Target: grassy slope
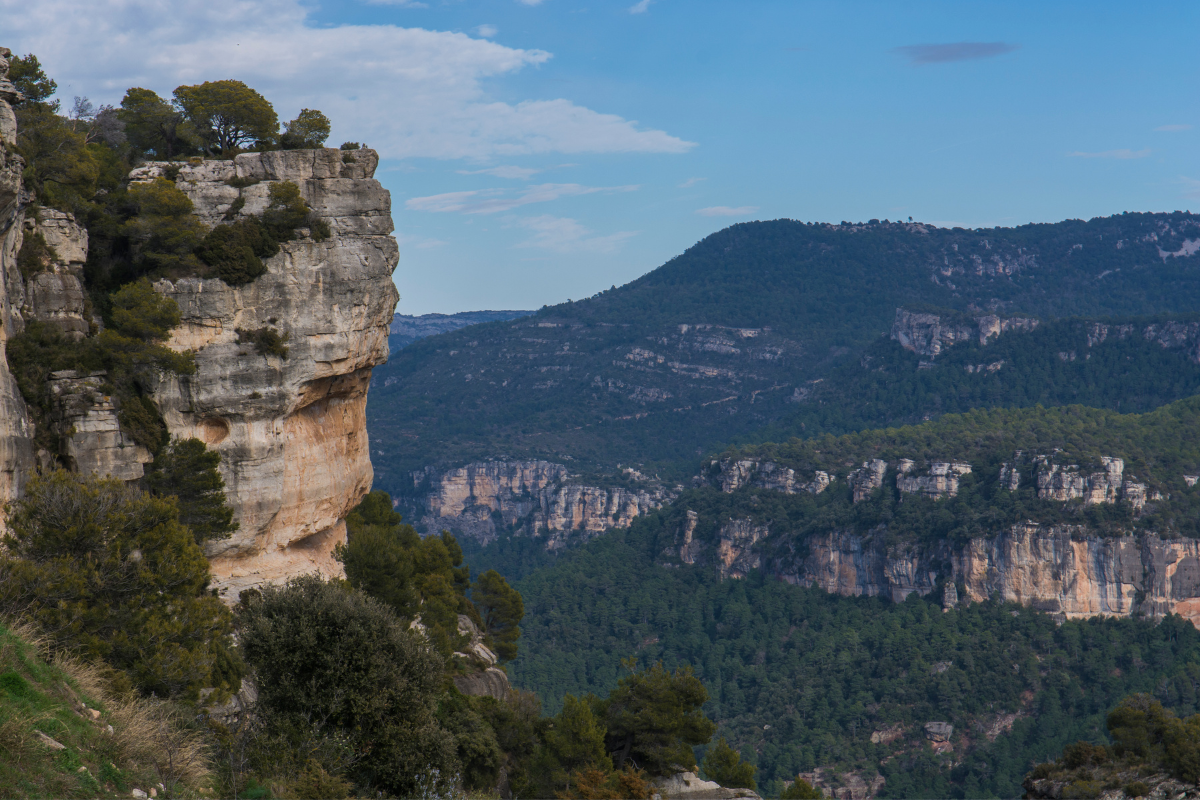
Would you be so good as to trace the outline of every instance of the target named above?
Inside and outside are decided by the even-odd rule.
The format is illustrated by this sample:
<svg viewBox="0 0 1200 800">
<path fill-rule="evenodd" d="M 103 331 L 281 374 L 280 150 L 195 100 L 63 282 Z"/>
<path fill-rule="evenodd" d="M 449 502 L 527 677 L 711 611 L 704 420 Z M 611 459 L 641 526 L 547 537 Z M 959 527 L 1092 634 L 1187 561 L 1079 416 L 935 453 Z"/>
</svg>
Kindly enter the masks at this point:
<svg viewBox="0 0 1200 800">
<path fill-rule="evenodd" d="M 152 786 L 160 797 L 196 797 L 206 775 L 202 767 L 182 765 L 174 744 L 160 739 L 165 721 L 153 704 L 117 702 L 106 698 L 94 671 L 65 659 L 48 664 L 23 631 L 0 624 L 0 798 L 128 797 L 134 787 L 149 792 Z M 163 758 L 173 755 L 184 774 L 163 768 Z M 38 735 L 39 731 L 64 746 L 61 750 L 48 745 Z M 183 760 L 192 762 L 197 754 L 193 749 Z"/>
</svg>

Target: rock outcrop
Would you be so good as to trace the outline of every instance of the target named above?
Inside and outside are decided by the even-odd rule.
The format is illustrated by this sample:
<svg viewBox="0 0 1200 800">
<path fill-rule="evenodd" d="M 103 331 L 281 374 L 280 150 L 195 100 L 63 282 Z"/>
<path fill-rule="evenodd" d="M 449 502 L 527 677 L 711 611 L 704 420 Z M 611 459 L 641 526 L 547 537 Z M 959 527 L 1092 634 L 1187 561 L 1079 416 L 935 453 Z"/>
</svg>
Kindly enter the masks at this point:
<svg viewBox="0 0 1200 800">
<path fill-rule="evenodd" d="M 101 372 L 80 376 L 74 370 L 51 373 L 49 384 L 54 429 L 60 439 L 59 450 L 63 463 L 68 469 L 85 475 L 108 476 L 127 481 L 141 479 L 144 474 L 144 466 L 153 460 L 152 454 L 144 447 L 135 443 L 120 427 L 115 399 L 102 391 L 107 375 Z"/>
<path fill-rule="evenodd" d="M 691 772 L 681 772 L 674 775 L 653 780 L 654 796 L 664 800 L 733 800 L 737 798 L 757 799 L 761 797 L 755 792 L 748 789 L 731 789 L 722 787 L 716 782 L 703 780 Z"/>
<path fill-rule="evenodd" d="M 914 312 L 898 307 L 892 327 L 891 338 L 897 341 L 906 349 L 924 356 L 935 358 L 947 348 L 959 343 L 977 339 L 981 345 L 985 345 L 992 339 L 1009 330 L 1031 330 L 1037 327 L 1039 320 L 1031 318 L 1002 318 L 995 315 L 982 315 L 972 318 L 922 312 Z"/>
<path fill-rule="evenodd" d="M 1098 616 L 1147 616 L 1155 619 L 1174 612 L 1200 626 L 1200 540 L 1155 536 L 1100 537 L 1075 526 L 1023 523 L 993 537 L 973 539 L 958 548 L 944 541 L 930 544 L 915 542 L 887 543 L 885 532 L 868 536 L 836 532 L 808 539 L 807 552 L 791 564 L 763 564 L 790 582 L 848 596 L 885 596 L 899 603 L 913 591 L 925 596 L 944 584 L 955 586 L 955 602 L 979 602 L 995 597 L 1006 602 L 1015 602 L 1068 619 Z M 718 541 L 715 551 L 735 546 L 741 538 L 734 536 L 728 545 Z"/>
<path fill-rule="evenodd" d="M 0 47 L 0 531 L 3 527 L 3 505 L 18 497 L 28 474 L 34 467 L 33 426 L 16 382 L 9 370 L 6 351 L 8 340 L 25 328 L 21 312 L 24 296 L 23 283 L 16 258 L 23 242 L 26 195 L 21 178 L 25 163 L 10 147 L 16 141 L 16 120 L 11 104 L 21 97 L 8 78 L 10 50 Z"/>
<path fill-rule="evenodd" d="M 329 224 L 333 237 L 321 243 L 305 237 L 281 244 L 281 252 L 266 261 L 267 273 L 248 284 L 234 288 L 217 279 L 188 278 L 158 281 L 154 289 L 178 303 L 183 321 L 172 333 L 169 347 L 195 352 L 196 374 L 164 377 L 152 393 L 172 436 L 198 438 L 222 455 L 221 469 L 239 529 L 231 539 L 208 545 L 215 581 L 227 600 L 235 600 L 241 589 L 307 572 L 342 574 L 330 551 L 345 538 L 344 517 L 370 489 L 372 478 L 365 423 L 365 403 L 372 368 L 388 358 L 387 334 L 398 295 L 390 276 L 398 261 L 397 243 L 391 236 L 390 196 L 372 176 L 378 159 L 374 151 L 322 149 L 243 154 L 230 161 L 194 161 L 178 171 L 176 183 L 193 201 L 197 217 L 207 225 L 263 211 L 272 182 L 295 181 L 312 210 Z M 286 338 L 287 356 L 261 354 L 237 332 L 270 328 Z M 165 164 L 150 164 L 134 171 L 130 180 L 148 180 L 167 174 Z"/>
<path fill-rule="evenodd" d="M 492 461 L 475 463 L 444 472 L 428 469 L 413 474 L 414 487 L 423 497 L 416 521 L 431 530 L 450 529 L 485 543 L 494 539 L 502 526 L 518 529 L 530 535 L 545 537 L 547 548 L 560 547 L 572 533 L 594 535 L 613 528 L 627 527 L 633 519 L 674 499 L 681 489 L 669 489 L 649 480 L 645 488 L 597 487 L 577 484 L 564 465 L 543 461 Z"/>
<path fill-rule="evenodd" d="M 715 470 L 717 481 L 723 492 L 730 493 L 744 486 L 751 486 L 793 494 L 803 491 L 818 494 L 826 489 L 832 480 L 826 471 L 817 470 L 809 480 L 799 479 L 794 469 L 781 466 L 773 462 L 749 459 L 725 459 L 709 463 L 710 470 Z"/>
<path fill-rule="evenodd" d="M 84 264 L 87 258 L 88 244 L 88 232 L 69 214 L 49 208 L 40 208 L 35 217 L 26 217 L 24 236 L 41 236 L 53 255 L 40 271 L 25 278 L 22 316 L 27 321 L 35 320 L 56 325 L 71 339 L 79 341 L 88 335 L 90 326 L 86 316 L 86 305 L 82 281 Z"/>
<path fill-rule="evenodd" d="M 918 494 L 935 499 L 956 496 L 959 488 L 959 479 L 973 470 L 970 464 L 959 462 L 932 462 L 924 474 L 913 474 L 914 462 L 908 459 L 902 459 L 898 466 L 897 489 L 903 493 Z"/>
<path fill-rule="evenodd" d="M 464 694 L 478 696 L 489 696 L 502 701 L 507 699 L 512 689 L 505 672 L 497 666 L 498 657 L 484 642 L 483 634 L 467 615 L 458 615 L 458 634 L 468 638 L 462 652 L 455 652 L 454 656 L 460 659 L 466 671 L 452 677 L 457 689 Z"/>
</svg>

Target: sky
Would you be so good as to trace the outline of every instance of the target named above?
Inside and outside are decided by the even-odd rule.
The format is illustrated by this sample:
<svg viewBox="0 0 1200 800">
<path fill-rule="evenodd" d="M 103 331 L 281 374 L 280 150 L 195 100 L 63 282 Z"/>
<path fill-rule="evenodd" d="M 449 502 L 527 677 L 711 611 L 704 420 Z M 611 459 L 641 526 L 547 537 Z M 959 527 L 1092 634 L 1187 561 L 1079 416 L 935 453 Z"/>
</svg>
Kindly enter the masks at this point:
<svg viewBox="0 0 1200 800">
<path fill-rule="evenodd" d="M 177 85 L 233 78 L 257 88 L 287 121 L 302 108 L 320 108 L 334 123 L 329 145 L 356 140 L 380 151 L 378 178 L 390 192 L 401 260 L 395 275 L 402 314 L 536 308 L 619 286 L 667 262 L 707 235 L 737 222 L 783 218 L 826 222 L 909 219 L 945 226 L 989 227 L 1102 216 L 1128 211 L 1200 210 L 1200 3 L 1186 2 L 919 2 L 825 2 L 753 0 L 204 0 L 0 0 L 0 46 L 38 55 L 68 108 L 74 95 L 117 105 L 127 88 L 141 85 L 167 97 Z"/>
</svg>

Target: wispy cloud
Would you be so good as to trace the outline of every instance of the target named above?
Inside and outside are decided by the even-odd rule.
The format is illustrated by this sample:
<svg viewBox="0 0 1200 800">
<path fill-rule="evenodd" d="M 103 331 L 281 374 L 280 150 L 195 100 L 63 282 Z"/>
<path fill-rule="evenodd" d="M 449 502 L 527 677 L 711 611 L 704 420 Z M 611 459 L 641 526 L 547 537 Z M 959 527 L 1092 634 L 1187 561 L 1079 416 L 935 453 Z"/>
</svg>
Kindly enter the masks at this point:
<svg viewBox="0 0 1200 800">
<path fill-rule="evenodd" d="M 599 253 L 610 253 L 616 250 L 627 240 L 636 235 L 636 232 L 624 231 L 604 236 L 592 236 L 593 232 L 573 219 L 556 217 L 549 215 L 543 215 L 518 221 L 519 225 L 534 232 L 532 237 L 517 246 L 522 247 L 536 247 L 560 253 L 586 252 Z"/>
<path fill-rule="evenodd" d="M 640 0 L 628 9 L 630 14 L 639 14 L 646 13 L 652 0 Z"/>
<path fill-rule="evenodd" d="M 1184 186 L 1183 197 L 1191 199 L 1200 199 L 1200 180 L 1187 177 L 1180 177 L 1179 182 Z"/>
<path fill-rule="evenodd" d="M 1089 152 L 1077 151 L 1068 153 L 1068 157 L 1089 158 L 1096 158 L 1126 160 L 1145 158 L 1151 154 L 1151 149 L 1146 149 L 1135 151 L 1127 148 L 1097 152 Z"/>
<path fill-rule="evenodd" d="M 541 4 L 545 0 L 517 0 L 518 3 L 529 6 L 536 6 Z"/>
<path fill-rule="evenodd" d="M 544 170 L 539 169 L 505 165 L 495 167 L 477 170 L 457 170 L 458 174 L 469 175 L 475 175 L 484 174 L 506 179 L 526 180 Z"/>
<path fill-rule="evenodd" d="M 393 235 L 399 245 L 407 245 L 421 249 L 426 249 L 443 246 L 448 243 L 442 240 L 427 238 L 416 235 L 410 235 L 397 232 Z"/>
<path fill-rule="evenodd" d="M 1019 45 L 1002 42 L 958 42 L 939 44 L 922 44 L 897 47 L 892 51 L 908 59 L 911 65 L 918 66 L 930 64 L 982 59 L 1000 56 L 1017 50 Z"/>
<path fill-rule="evenodd" d="M 1154 131 L 1159 132 L 1180 132 L 1190 130 L 1193 126 L 1189 124 L 1170 124 L 1161 126 L 1155 128 Z"/>
<path fill-rule="evenodd" d="M 712 217 L 721 216 L 743 216 L 751 214 L 758 210 L 759 207 L 755 206 L 727 207 L 729 206 L 715 206 L 698 209 L 695 213 L 702 216 Z"/>
<path fill-rule="evenodd" d="M 493 86 L 553 58 L 545 50 L 512 48 L 468 34 L 383 24 L 322 25 L 313 20 L 317 5 L 306 0 L 206 0 L 202 3 L 172 3 L 159 0 L 80 2 L 76 0 L 0 0 L 4 44 L 22 53 L 34 52 L 68 94 L 89 95 L 95 103 L 118 103 L 126 87 L 141 86 L 169 97 L 175 86 L 236 76 L 265 95 L 285 120 L 301 108 L 320 108 L 335 124 L 330 141 L 356 140 L 376 148 L 386 158 L 482 159 L 540 153 L 683 153 L 695 144 L 619 116 L 587 108 L 564 98 L 498 101 Z"/>
<path fill-rule="evenodd" d="M 404 8 L 413 8 L 420 9 L 429 7 L 427 3 L 421 2 L 418 0 L 366 0 L 370 5 L 392 5 Z"/>
<path fill-rule="evenodd" d="M 693 177 L 679 184 L 677 188 L 684 188 L 682 189 L 690 188 L 708 179 L 707 178 L 699 177 Z"/>
<path fill-rule="evenodd" d="M 480 37 L 488 39 L 493 38 L 498 34 L 498 26 L 491 24 L 482 24 L 473 29 L 473 32 Z"/>
<path fill-rule="evenodd" d="M 530 204 L 554 201 L 561 198 L 593 194 L 636 191 L 640 186 L 590 187 L 577 184 L 542 184 L 524 188 L 520 194 L 514 195 L 504 189 L 461 191 L 409 199 L 405 205 L 410 210 L 440 213 L 491 214 L 510 210 Z"/>
</svg>

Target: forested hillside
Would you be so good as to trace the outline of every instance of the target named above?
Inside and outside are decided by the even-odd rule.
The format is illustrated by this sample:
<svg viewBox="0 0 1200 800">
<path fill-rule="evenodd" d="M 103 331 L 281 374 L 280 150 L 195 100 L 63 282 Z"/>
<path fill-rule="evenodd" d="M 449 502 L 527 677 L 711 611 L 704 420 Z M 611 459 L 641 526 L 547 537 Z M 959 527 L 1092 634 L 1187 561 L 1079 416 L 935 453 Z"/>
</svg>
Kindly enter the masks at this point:
<svg viewBox="0 0 1200 800">
<path fill-rule="evenodd" d="M 429 466 L 446 467 L 486 458 L 546 458 L 584 473 L 610 475 L 618 464 L 636 464 L 682 478 L 705 451 L 772 426 L 844 430 L 885 421 L 858 399 L 836 415 L 796 407 L 817 380 L 859 365 L 865 354 L 904 365 L 895 348 L 879 341 L 889 333 L 897 308 L 931 304 L 980 316 L 1093 317 L 1192 313 L 1200 299 L 1200 274 L 1185 242 L 1200 236 L 1200 219 L 1190 214 L 1140 214 L 993 230 L 940 229 L 917 224 L 815 225 L 786 220 L 743 224 L 718 232 L 639 280 L 585 300 L 544 309 L 525 319 L 480 325 L 418 342 L 397 353 L 375 374 L 368 412 L 377 484 L 394 492 L 405 491 L 408 471 Z M 1121 409 L 1177 398 L 1194 375 L 1171 370 L 1146 389 L 1131 389 L 1113 365 L 1073 365 L 1088 384 L 1105 383 L 1084 396 L 1033 375 L 997 393 L 995 377 L 1006 383 L 1015 358 L 988 354 L 987 364 L 1004 358 L 1011 366 L 965 380 L 918 376 L 919 396 L 882 415 L 890 422 L 986 404 L 1094 400 L 1109 406 L 1109 388 L 1122 388 Z M 1044 333 L 1042 358 L 1073 333 L 1064 327 Z M 872 381 L 889 394 L 897 387 L 876 376 Z M 842 393 L 860 388 L 842 379 Z"/>
<path fill-rule="evenodd" d="M 591 542 L 518 583 L 526 608 L 522 654 L 509 669 L 516 684 L 539 693 L 550 710 L 566 692 L 606 692 L 619 678 L 621 657 L 693 666 L 711 695 L 705 710 L 744 757 L 758 766 L 759 786 L 780 788 L 778 782 L 822 766 L 835 774 L 855 771 L 868 782 L 877 770 L 887 779 L 880 797 L 1019 797 L 1022 777 L 1036 763 L 1059 755 L 1063 746 L 1080 738 L 1103 742 L 1104 714 L 1128 692 L 1149 691 L 1182 714 L 1200 710 L 1200 635 L 1190 623 L 1171 617 L 1157 625 L 1146 621 L 1097 619 L 1057 625 L 1048 615 L 1016 606 L 986 603 L 944 613 L 940 605 L 913 595 L 900 605 L 878 598 L 844 598 L 775 581 L 758 572 L 744 581 L 717 582 L 708 568 L 656 564 L 664 539 L 674 536 L 656 516 Z M 926 722 L 947 722 L 954 726 L 949 749 L 926 739 Z"/>
</svg>

